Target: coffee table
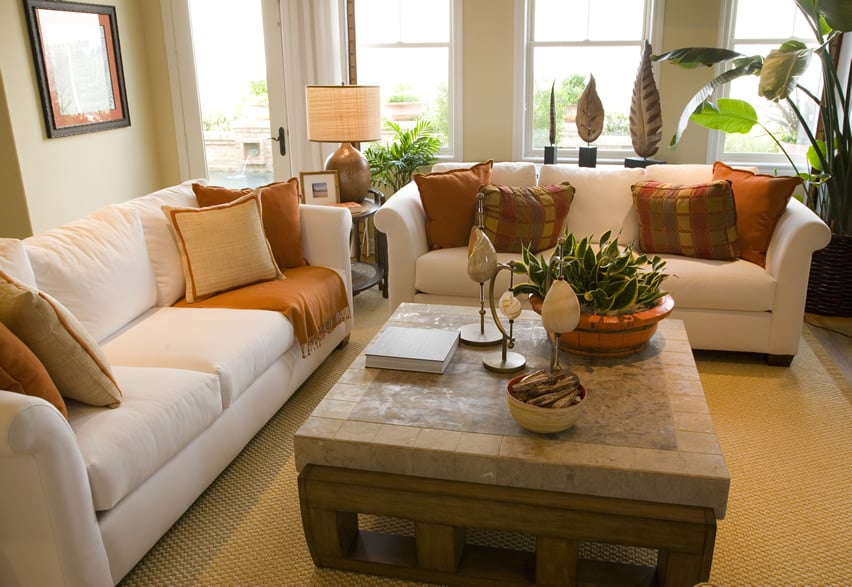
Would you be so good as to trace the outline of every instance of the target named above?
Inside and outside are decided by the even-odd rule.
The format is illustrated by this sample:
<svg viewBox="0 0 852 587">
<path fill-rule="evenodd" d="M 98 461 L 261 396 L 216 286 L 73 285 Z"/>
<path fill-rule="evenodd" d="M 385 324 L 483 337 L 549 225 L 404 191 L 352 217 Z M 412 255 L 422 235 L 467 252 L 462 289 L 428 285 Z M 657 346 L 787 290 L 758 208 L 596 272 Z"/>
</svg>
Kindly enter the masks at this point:
<svg viewBox="0 0 852 587">
<path fill-rule="evenodd" d="M 362 352 L 294 436 L 303 526 L 315 565 L 452 585 L 576 585 L 598 576 L 600 565 L 577 561 L 580 542 L 606 543 L 657 549 L 657 565 L 638 579 L 663 585 L 691 585 L 709 579 L 717 521 L 725 515 L 730 482 L 682 322 L 666 318 L 643 353 L 621 359 L 584 358 L 562 353 L 562 364 L 576 370 L 589 394 L 577 425 L 565 432 L 543 435 L 525 431 L 510 417 L 504 391 L 511 374 L 496 374 L 481 367 L 484 354 L 500 350 L 461 346 L 444 375 L 365 368 Z M 385 325 L 456 329 L 477 316 L 477 308 L 402 303 Z M 518 340 L 515 350 L 526 357 L 529 370 L 548 366 L 550 350 L 538 315 L 526 310 L 513 326 Z M 534 551 L 465 543 L 469 527 L 534 537 Z M 413 521 L 414 537 L 359 529 L 359 513 Z"/>
</svg>

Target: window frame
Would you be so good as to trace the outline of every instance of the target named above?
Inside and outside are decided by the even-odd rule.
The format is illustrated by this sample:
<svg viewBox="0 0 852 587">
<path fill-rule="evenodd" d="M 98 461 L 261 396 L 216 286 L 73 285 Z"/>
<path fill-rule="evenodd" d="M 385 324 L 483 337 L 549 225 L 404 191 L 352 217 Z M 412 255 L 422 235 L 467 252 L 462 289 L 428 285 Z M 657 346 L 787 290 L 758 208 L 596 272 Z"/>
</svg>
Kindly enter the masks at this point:
<svg viewBox="0 0 852 587">
<path fill-rule="evenodd" d="M 446 47 L 448 51 L 448 77 L 447 81 L 448 103 L 448 121 L 447 146 L 441 148 L 437 154 L 439 160 L 455 160 L 461 157 L 463 150 L 462 114 L 463 108 L 462 89 L 463 85 L 462 68 L 462 0 L 449 0 L 450 23 L 449 38 L 448 42 L 423 42 L 369 43 L 361 42 L 357 33 L 354 11 L 347 10 L 348 29 L 351 35 L 353 30 L 356 42 L 352 44 L 351 50 L 355 57 L 355 67 L 350 69 L 350 75 L 357 76 L 357 51 L 361 46 L 373 49 L 409 49 Z"/>
<path fill-rule="evenodd" d="M 795 171 L 783 153 L 758 152 L 754 153 L 745 153 L 725 150 L 726 133 L 719 131 L 710 131 L 708 135 L 707 150 L 707 162 L 725 161 L 732 165 L 757 168 L 762 173 L 785 175 L 794 175 Z M 732 49 L 736 45 L 735 28 L 738 4 L 739 0 L 722 0 L 721 6 L 722 14 L 718 46 Z M 762 43 L 777 47 L 790 38 L 796 38 L 810 46 L 814 44 L 812 37 L 793 37 L 789 36 L 760 39 Z M 725 84 L 714 93 L 716 98 L 730 96 L 730 84 Z M 802 170 L 807 167 L 806 158 L 803 154 L 790 153 Z M 730 66 L 716 65 L 714 69 L 714 76 L 718 76 Z M 764 99 L 755 94 L 748 102 L 755 103 Z"/>
<path fill-rule="evenodd" d="M 534 13 L 536 0 L 515 0 L 515 67 L 513 133 L 513 159 L 542 163 L 544 158 L 544 148 L 533 148 L 533 110 L 532 106 L 535 91 L 533 75 L 533 52 L 536 47 L 607 46 L 624 46 L 637 45 L 637 56 L 641 54 L 641 45 L 645 39 L 650 40 L 652 47 L 659 47 L 662 41 L 662 27 L 666 0 L 643 0 L 648 7 L 643 25 L 644 39 L 635 41 L 573 41 L 561 43 L 552 41 L 533 42 Z M 623 163 L 624 159 L 635 155 L 632 149 L 608 149 L 598 146 L 597 155 L 597 163 Z M 579 149 L 572 148 L 569 150 L 561 149 L 558 157 L 560 163 L 578 163 Z M 659 79 L 659 64 L 653 63 L 655 79 Z"/>
</svg>

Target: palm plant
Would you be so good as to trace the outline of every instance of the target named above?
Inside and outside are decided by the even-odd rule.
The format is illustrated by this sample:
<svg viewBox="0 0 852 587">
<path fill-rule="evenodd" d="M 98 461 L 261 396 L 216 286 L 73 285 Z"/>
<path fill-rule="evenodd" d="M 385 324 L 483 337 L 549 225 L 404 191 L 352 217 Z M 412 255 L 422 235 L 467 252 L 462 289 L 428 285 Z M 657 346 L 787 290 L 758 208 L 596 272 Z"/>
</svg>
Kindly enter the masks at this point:
<svg viewBox="0 0 852 587">
<path fill-rule="evenodd" d="M 403 129 L 399 124 L 389 120 L 385 122 L 385 127 L 394 133 L 393 140 L 387 144 L 372 144 L 365 150 L 364 154 L 370 166 L 371 176 L 374 183 L 390 187 L 395 192 L 410 181 L 415 170 L 421 167 L 433 164 L 437 159 L 436 155 L 441 145 L 441 139 L 434 133 L 431 123 L 427 120 L 419 118 L 411 129 Z"/>
<path fill-rule="evenodd" d="M 671 142 L 672 149 L 677 145 L 690 120 L 704 127 L 729 133 L 748 133 L 756 125 L 764 129 L 784 154 L 797 174 L 806 182 L 807 192 L 806 204 L 826 222 L 835 235 L 852 235 L 852 127 L 850 121 L 850 94 L 852 75 L 844 82 L 839 78 L 832 54 L 835 41 L 845 32 L 852 31 L 852 3 L 848 0 L 794 0 L 815 35 L 816 46 L 810 49 L 799 40 L 789 40 L 765 56 L 748 56 L 731 50 L 718 48 L 684 48 L 653 56 L 654 60 L 674 63 L 687 68 L 731 62 L 734 66 L 699 89 L 684 109 Z M 809 143 L 807 158 L 810 169 L 800 170 L 780 141 L 758 119 L 755 109 L 745 100 L 721 99 L 714 102 L 709 99 L 716 89 L 747 74 L 759 76 L 758 95 L 773 102 L 785 101 L 803 128 Z M 823 87 L 821 95 L 801 85 L 798 81 L 813 56 L 821 61 Z M 819 129 L 806 119 L 795 99 L 798 91 L 819 107 Z"/>
</svg>

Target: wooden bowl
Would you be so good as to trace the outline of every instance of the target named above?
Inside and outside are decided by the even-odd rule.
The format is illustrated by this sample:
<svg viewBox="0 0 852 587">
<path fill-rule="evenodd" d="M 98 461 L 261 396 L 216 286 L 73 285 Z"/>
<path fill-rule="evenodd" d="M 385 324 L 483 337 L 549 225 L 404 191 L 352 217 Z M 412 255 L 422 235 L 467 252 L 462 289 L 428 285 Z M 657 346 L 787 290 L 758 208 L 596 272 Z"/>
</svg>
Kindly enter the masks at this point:
<svg viewBox="0 0 852 587">
<path fill-rule="evenodd" d="M 507 385 L 506 397 L 511 415 L 522 427 L 530 431 L 540 433 L 553 433 L 565 430 L 573 426 L 579 417 L 587 394 L 586 390 L 580 383 L 578 396 L 581 401 L 564 408 L 552 408 L 535 406 L 519 400 L 513 396 L 511 391 L 514 384 L 527 374 L 522 374 L 509 381 Z"/>
</svg>

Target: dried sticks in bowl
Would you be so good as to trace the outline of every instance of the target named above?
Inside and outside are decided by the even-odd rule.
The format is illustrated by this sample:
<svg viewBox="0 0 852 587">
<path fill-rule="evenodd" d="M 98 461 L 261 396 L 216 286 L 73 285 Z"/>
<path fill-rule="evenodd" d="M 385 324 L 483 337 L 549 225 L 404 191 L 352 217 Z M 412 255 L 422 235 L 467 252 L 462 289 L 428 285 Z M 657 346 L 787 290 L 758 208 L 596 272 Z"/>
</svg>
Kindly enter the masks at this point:
<svg viewBox="0 0 852 587">
<path fill-rule="evenodd" d="M 582 398 L 580 394 L 581 387 L 578 376 L 573 372 L 567 369 L 551 373 L 542 369 L 533 372 L 523 377 L 511 387 L 510 392 L 513 397 L 530 405 L 549 408 L 565 408 L 580 402 Z"/>
</svg>

